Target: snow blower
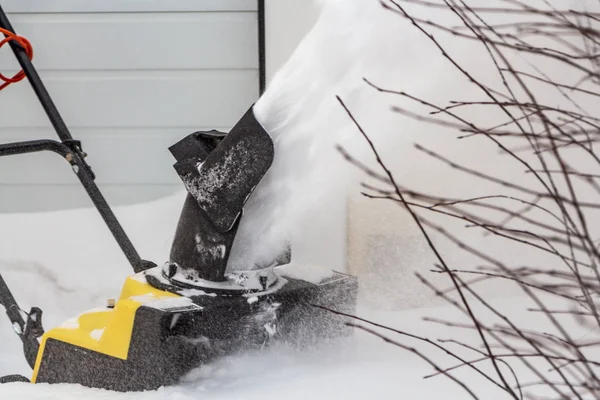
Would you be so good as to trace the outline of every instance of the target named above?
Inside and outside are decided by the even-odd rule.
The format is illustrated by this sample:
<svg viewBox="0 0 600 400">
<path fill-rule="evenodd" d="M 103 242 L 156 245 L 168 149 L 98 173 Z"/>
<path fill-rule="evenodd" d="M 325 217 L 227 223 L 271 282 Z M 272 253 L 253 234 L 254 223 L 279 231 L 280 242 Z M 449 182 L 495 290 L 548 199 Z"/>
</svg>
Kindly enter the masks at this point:
<svg viewBox="0 0 600 400">
<path fill-rule="evenodd" d="M 4 86 L 27 77 L 60 140 L 40 140 L 0 144 L 0 156 L 50 151 L 58 154 L 68 162 L 131 265 L 135 273 L 125 281 L 118 298 L 82 314 L 65 324 L 45 332 L 42 326 L 42 311 L 35 306 L 26 314 L 19 307 L 4 280 L 0 277 L 0 300 L 16 333 L 22 341 L 26 360 L 33 369 L 31 380 L 19 375 L 5 376 L 0 382 L 27 381 L 34 383 L 68 383 L 119 391 L 149 390 L 176 383 L 191 370 L 222 357 L 244 351 L 259 350 L 272 343 L 282 342 L 303 348 L 322 341 L 351 335 L 351 329 L 329 308 L 352 314 L 356 303 L 357 283 L 355 277 L 335 272 L 306 274 L 289 264 L 290 252 L 285 253 L 270 265 L 248 266 L 248 271 L 228 271 L 227 264 L 246 201 L 271 166 L 274 155 L 274 144 L 250 108 L 229 133 L 214 131 L 194 132 L 169 148 L 176 161 L 174 167 L 188 192 L 180 217 L 168 262 L 161 266 L 141 258 L 95 183 L 95 176 L 87 162 L 80 142 L 73 139 L 31 61 L 32 51 L 28 41 L 16 33 L 0 6 L 0 28 L 5 37 L 0 46 L 9 43 L 22 69 L 14 78 L 4 78 Z"/>
</svg>

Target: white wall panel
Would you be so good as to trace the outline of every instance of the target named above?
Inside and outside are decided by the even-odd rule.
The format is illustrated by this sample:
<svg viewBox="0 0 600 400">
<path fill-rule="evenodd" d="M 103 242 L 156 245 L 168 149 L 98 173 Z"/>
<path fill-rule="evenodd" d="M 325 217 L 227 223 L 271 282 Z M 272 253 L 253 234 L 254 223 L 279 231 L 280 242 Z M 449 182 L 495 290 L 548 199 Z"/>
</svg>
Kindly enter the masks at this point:
<svg viewBox="0 0 600 400">
<path fill-rule="evenodd" d="M 258 24 L 256 0 L 97 0 L 6 0 L 1 3 L 17 32 L 31 40 L 35 52 L 34 63 L 74 137 L 81 140 L 97 177 L 98 184 L 113 205 L 152 200 L 184 189 L 172 167 L 174 161 L 168 151 L 169 146 L 193 131 L 207 129 L 228 130 L 258 98 Z M 92 205 L 66 162 L 56 154 L 40 154 L 0 158 L 0 212 L 38 211 Z M 0 142 L 56 137 L 29 84 L 25 81 L 8 87 L 0 93 Z M 0 52 L 0 71 L 7 74 L 19 69 L 9 50 Z"/>
<path fill-rule="evenodd" d="M 6 12 L 17 13 L 28 12 L 61 13 L 86 12 L 94 13 L 135 12 L 179 12 L 202 11 L 257 11 L 257 3 L 253 0 L 126 0 L 43 0 L 3 0 L 2 5 Z"/>
<path fill-rule="evenodd" d="M 213 70 L 207 71 L 134 71 L 130 72 L 76 71 L 69 73 L 46 72 L 40 74 L 67 124 L 71 127 L 126 127 L 211 126 L 220 127 L 233 125 L 258 97 L 258 70 L 241 71 Z M 28 83 L 22 82 L 3 90 L 0 96 L 0 135 L 6 132 L 5 128 L 50 126 Z"/>
<path fill-rule="evenodd" d="M 165 69 L 170 70 L 193 69 L 256 69 L 258 64 L 258 40 L 256 12 L 197 12 L 192 13 L 76 14 L 20 14 L 10 17 L 16 31 L 30 40 L 34 48 L 34 60 L 37 70 L 146 70 Z M 17 63 L 10 51 L 1 51 L 0 56 L 0 70 L 16 69 Z"/>
<path fill-rule="evenodd" d="M 305 36 L 312 28 L 318 19 L 323 5 L 323 1 L 307 0 L 265 0 L 265 28 L 267 33 L 265 42 L 267 58 L 266 59 L 266 74 L 267 82 L 270 82 L 279 69 L 284 66 L 299 44 Z"/>
</svg>

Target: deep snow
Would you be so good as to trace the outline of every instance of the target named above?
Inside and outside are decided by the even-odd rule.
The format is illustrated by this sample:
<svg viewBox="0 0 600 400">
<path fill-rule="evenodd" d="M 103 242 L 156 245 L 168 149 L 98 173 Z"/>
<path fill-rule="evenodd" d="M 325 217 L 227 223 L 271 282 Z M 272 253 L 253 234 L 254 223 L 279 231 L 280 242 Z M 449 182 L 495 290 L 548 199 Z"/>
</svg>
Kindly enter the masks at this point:
<svg viewBox="0 0 600 400">
<path fill-rule="evenodd" d="M 223 360 L 195 371 L 180 385 L 150 392 L 121 394 L 69 385 L 35 385 L 19 383 L 0 385 L 0 399 L 53 399 L 58 400 L 81 399 L 150 400 L 177 399 L 272 399 L 284 397 L 291 400 L 302 399 L 390 399 L 402 396 L 416 400 L 438 399 L 441 392 L 446 400 L 467 398 L 464 391 L 444 377 L 421 379 L 433 371 L 431 367 L 414 355 L 359 330 L 350 343 L 329 344 L 310 352 L 299 353 L 287 348 L 274 348 L 259 354 L 245 354 Z M 130 268 L 93 208 L 37 214 L 0 214 L 0 270 L 24 310 L 35 304 L 43 308 L 45 329 L 53 327 L 86 310 L 104 306 L 106 299 L 117 296 L 124 278 L 130 274 Z M 144 257 L 159 261 L 165 258 L 184 197 L 183 193 L 151 203 L 117 208 L 116 213 Z M 476 344 L 478 339 L 469 331 L 450 330 L 422 320 L 423 316 L 460 320 L 460 315 L 453 309 L 446 307 L 395 312 L 386 312 L 359 307 L 358 314 L 399 329 L 434 339 L 454 337 Z M 31 372 L 22 355 L 19 341 L 6 319 L 0 317 L 0 375 L 20 373 L 28 377 Z M 540 328 L 545 322 L 543 317 L 521 313 L 528 305 L 520 298 L 504 299 L 495 302 L 525 327 Z M 458 376 L 466 377 L 487 399 L 502 400 L 504 394 L 464 369 Z M 390 337 L 395 338 L 428 354 L 436 354 L 439 363 L 449 363 L 444 355 L 416 341 L 385 333 Z M 591 334 L 582 330 L 582 336 Z"/>
<path fill-rule="evenodd" d="M 299 354 L 290 349 L 273 349 L 263 354 L 245 355 L 225 360 L 198 371 L 180 386 L 146 393 L 118 394 L 70 385 L 51 385 L 9 384 L 0 386 L 0 398 L 43 399 L 148 399 L 266 399 L 284 396 L 289 399 L 329 399 L 333 398 L 362 399 L 369 396 L 380 399 L 395 398 L 401 393 L 413 392 L 412 399 L 427 399 L 440 390 L 457 399 L 464 398 L 460 390 L 442 378 L 436 378 L 435 385 L 419 379 L 431 369 L 410 355 L 363 334 L 358 334 L 353 344 L 330 345 L 313 353 Z M 47 330 L 88 309 L 104 306 L 106 299 L 117 296 L 123 280 L 130 272 L 129 266 L 93 208 L 40 214 L 14 214 L 0 215 L 0 270 L 24 310 L 36 304 L 44 309 L 44 323 Z M 117 213 L 144 257 L 160 260 L 165 258 L 184 195 L 180 194 L 148 204 L 118 208 Z M 20 373 L 27 376 L 31 373 L 23 358 L 18 339 L 5 318 L 0 320 L 0 374 Z M 417 329 L 421 325 L 419 312 L 373 314 L 382 322 L 396 321 L 398 327 Z"/>
</svg>

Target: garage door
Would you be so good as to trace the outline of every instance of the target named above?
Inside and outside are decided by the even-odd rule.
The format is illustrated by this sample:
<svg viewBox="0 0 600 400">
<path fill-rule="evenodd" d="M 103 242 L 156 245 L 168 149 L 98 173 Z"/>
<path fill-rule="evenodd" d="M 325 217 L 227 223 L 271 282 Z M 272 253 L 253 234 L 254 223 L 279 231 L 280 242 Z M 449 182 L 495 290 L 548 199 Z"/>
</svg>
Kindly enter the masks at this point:
<svg viewBox="0 0 600 400">
<path fill-rule="evenodd" d="M 84 150 L 89 153 L 88 161 L 96 173 L 98 184 L 112 204 L 125 204 L 155 199 L 182 189 L 167 148 L 182 137 L 196 130 L 213 129 L 228 130 L 259 96 L 258 16 L 256 0 L 51 0 L 2 0 L 2 4 L 18 33 L 28 38 L 34 46 L 34 63 L 74 137 L 82 141 Z M 79 207 L 91 204 L 66 163 L 53 153 L 0 158 L 0 213 Z M 29 84 L 24 81 L 0 91 L 0 142 L 56 137 Z M 19 67 L 6 45 L 0 52 L 0 70 L 5 74 L 14 73 Z"/>
</svg>

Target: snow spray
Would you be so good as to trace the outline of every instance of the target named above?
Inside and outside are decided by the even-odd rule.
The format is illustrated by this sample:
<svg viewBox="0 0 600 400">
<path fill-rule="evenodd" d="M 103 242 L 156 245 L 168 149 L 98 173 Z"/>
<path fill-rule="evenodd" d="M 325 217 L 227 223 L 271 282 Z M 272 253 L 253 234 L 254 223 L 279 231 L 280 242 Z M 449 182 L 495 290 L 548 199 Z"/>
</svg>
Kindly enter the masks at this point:
<svg viewBox="0 0 600 400">
<path fill-rule="evenodd" d="M 350 120 L 336 97 L 337 94 L 363 119 L 378 110 L 381 115 L 382 105 L 374 96 L 376 91 L 366 85 L 362 77 L 373 76 L 380 78 L 393 75 L 399 59 L 403 56 L 397 50 L 401 36 L 399 31 L 401 19 L 384 9 L 377 0 L 330 0 L 323 3 L 319 19 L 288 61 L 278 72 L 263 95 L 254 106 L 255 116 L 271 136 L 275 146 L 275 157 L 273 165 L 247 202 L 228 266 L 229 270 L 248 269 L 256 265 L 266 266 L 280 255 L 302 218 L 319 213 L 319 205 L 330 200 L 334 194 L 346 189 L 354 169 L 344 160 L 336 149 L 336 144 L 353 151 L 353 156 L 369 154 L 367 144 Z M 387 131 L 382 129 L 375 133 L 382 138 Z M 387 112 L 390 108 L 384 105 L 383 109 Z"/>
</svg>

